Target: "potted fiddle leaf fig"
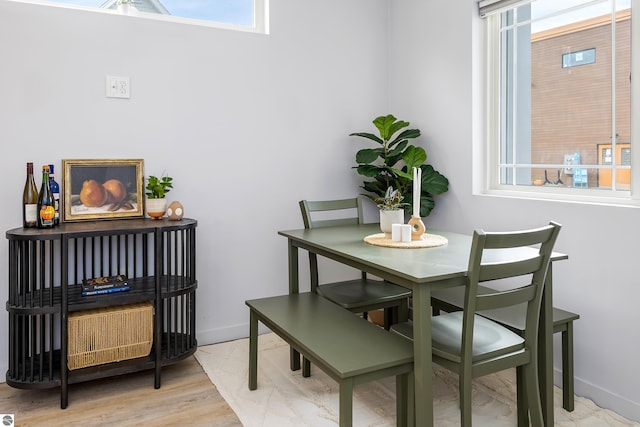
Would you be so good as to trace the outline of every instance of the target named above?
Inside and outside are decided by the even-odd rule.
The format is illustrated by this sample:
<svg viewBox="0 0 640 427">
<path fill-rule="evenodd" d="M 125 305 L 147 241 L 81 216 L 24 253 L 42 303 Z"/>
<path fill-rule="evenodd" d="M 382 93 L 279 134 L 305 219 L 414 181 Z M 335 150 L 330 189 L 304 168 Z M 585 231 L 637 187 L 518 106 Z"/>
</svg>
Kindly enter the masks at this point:
<svg viewBox="0 0 640 427">
<path fill-rule="evenodd" d="M 412 189 L 413 185 L 413 166 L 421 169 L 420 217 L 427 217 L 435 206 L 434 196 L 441 194 L 448 191 L 449 180 L 430 165 L 425 163 L 427 159 L 427 152 L 421 147 L 410 144 L 409 141 L 421 136 L 420 129 L 407 129 L 411 123 L 398 119 L 391 114 L 374 118 L 373 123 L 378 131 L 378 135 L 366 132 L 351 133 L 350 136 L 356 136 L 364 138 L 377 144 L 374 148 L 363 148 L 356 153 L 357 173 L 365 178 L 362 188 L 370 194 L 364 194 L 376 203 L 380 198 L 384 199 L 388 189 L 392 187 L 399 193 L 401 201 L 409 205 L 413 205 Z"/>
<path fill-rule="evenodd" d="M 173 187 L 173 178 L 166 175 L 164 172 L 160 177 L 158 177 L 151 175 L 147 177 L 146 194 L 147 198 L 146 203 L 147 214 L 153 219 L 161 219 L 164 215 L 166 211 L 167 203 L 165 196 Z"/>
</svg>

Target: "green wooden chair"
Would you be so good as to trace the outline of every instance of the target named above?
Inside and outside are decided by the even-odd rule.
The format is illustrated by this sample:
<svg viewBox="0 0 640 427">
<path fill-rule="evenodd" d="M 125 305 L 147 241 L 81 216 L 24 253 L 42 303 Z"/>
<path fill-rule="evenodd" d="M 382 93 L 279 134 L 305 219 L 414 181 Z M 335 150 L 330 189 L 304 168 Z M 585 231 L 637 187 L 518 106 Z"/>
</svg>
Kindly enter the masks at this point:
<svg viewBox="0 0 640 427">
<path fill-rule="evenodd" d="M 496 233 L 479 230 L 474 232 L 469 262 L 467 283 L 463 310 L 432 317 L 432 354 L 434 362 L 459 374 L 459 389 L 462 426 L 471 426 L 471 410 L 472 378 L 515 367 L 517 372 L 519 409 L 527 407 L 531 426 L 544 426 L 538 380 L 537 343 L 541 301 L 545 277 L 553 247 L 561 226 L 553 222 L 547 226 L 532 230 Z M 526 303 L 526 326 L 522 336 L 500 324 L 477 314 L 478 311 L 514 306 Z M 500 279 L 501 289 L 488 294 L 478 294 L 479 283 L 489 282 Z M 412 339 L 412 328 L 409 322 L 392 325 L 392 330 Z M 532 256 L 529 246 L 539 245 L 539 250 Z M 519 418 L 519 426 L 524 421 Z"/>
<path fill-rule="evenodd" d="M 553 307 L 552 317 L 553 325 L 553 333 L 561 333 L 561 338 L 562 380 L 563 408 L 571 413 L 575 407 L 574 384 L 573 328 L 573 322 L 580 318 L 579 314 Z M 523 336 L 526 326 L 526 303 L 518 306 L 485 311 L 478 313 L 505 326 L 518 334 Z M 465 292 L 464 287 L 454 287 L 434 291 L 431 295 L 432 311 L 434 316 L 439 315 L 441 311 L 450 312 L 462 310 L 464 304 Z M 495 293 L 494 289 L 479 285 L 478 294 Z"/>
<path fill-rule="evenodd" d="M 406 321 L 408 317 L 408 299 L 411 295 L 411 290 L 382 280 L 375 280 L 367 277 L 366 273 L 362 272 L 360 279 L 320 284 L 319 279 L 317 254 L 309 253 L 311 280 L 311 291 L 316 293 L 350 311 L 362 314 L 365 319 L 369 310 L 385 309 L 384 328 L 388 330 L 392 323 L 400 321 Z M 346 199 L 323 201 L 313 201 L 303 200 L 299 202 L 305 228 L 314 228 L 356 224 L 363 223 L 363 210 L 361 198 Z"/>
</svg>

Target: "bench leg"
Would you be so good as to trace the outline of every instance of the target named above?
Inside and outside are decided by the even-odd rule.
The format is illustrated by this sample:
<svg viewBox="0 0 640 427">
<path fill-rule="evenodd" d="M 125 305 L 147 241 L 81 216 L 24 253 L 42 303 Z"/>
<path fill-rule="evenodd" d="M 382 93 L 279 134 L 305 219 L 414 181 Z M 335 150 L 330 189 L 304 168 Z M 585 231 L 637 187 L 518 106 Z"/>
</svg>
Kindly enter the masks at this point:
<svg viewBox="0 0 640 427">
<path fill-rule="evenodd" d="M 352 379 L 346 379 L 341 381 L 339 385 L 339 427 L 352 427 L 352 408 L 353 390 L 354 384 Z"/>
<path fill-rule="evenodd" d="M 396 376 L 396 416 L 397 420 L 396 422 L 398 427 L 414 427 L 414 409 L 413 372 L 399 375 Z"/>
<path fill-rule="evenodd" d="M 305 378 L 307 378 L 311 376 L 311 371 L 310 373 L 311 366 L 310 362 L 307 358 L 303 356 L 302 375 Z"/>
<path fill-rule="evenodd" d="M 248 384 L 250 390 L 255 390 L 257 387 L 257 364 L 258 342 L 258 337 L 257 333 L 258 329 L 258 321 L 256 316 L 252 309 L 250 311 L 250 326 L 249 349 L 249 377 Z"/>
<path fill-rule="evenodd" d="M 570 412 L 574 410 L 574 380 L 573 357 L 573 322 L 568 322 L 565 329 L 562 333 L 562 379 L 563 401 L 563 408 Z"/>
<path fill-rule="evenodd" d="M 385 330 L 389 330 L 391 326 L 394 322 L 398 322 L 394 319 L 396 319 L 397 315 L 396 316 L 397 307 L 388 307 L 384 309 L 384 328 Z"/>
<path fill-rule="evenodd" d="M 298 351 L 291 347 L 290 350 L 290 369 L 293 371 L 299 370 L 301 366 L 300 365 L 300 354 Z"/>
</svg>

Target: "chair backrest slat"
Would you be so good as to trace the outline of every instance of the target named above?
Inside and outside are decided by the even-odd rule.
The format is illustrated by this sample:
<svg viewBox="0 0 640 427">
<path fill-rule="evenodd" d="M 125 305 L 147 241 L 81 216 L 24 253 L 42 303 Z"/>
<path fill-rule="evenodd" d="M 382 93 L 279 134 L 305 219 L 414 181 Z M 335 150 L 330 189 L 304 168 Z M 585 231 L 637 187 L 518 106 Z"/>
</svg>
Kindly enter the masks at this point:
<svg viewBox="0 0 640 427">
<path fill-rule="evenodd" d="M 363 222 L 363 215 L 362 200 L 358 198 L 346 199 L 320 201 L 313 201 L 303 200 L 299 202 L 300 207 L 302 214 L 305 228 L 315 228 L 359 224 Z M 330 212 L 330 215 L 316 216 L 315 213 L 327 213 Z"/>
<path fill-rule="evenodd" d="M 486 238 L 485 249 L 503 248 L 507 248 L 527 246 L 533 246 L 549 239 L 554 232 L 554 228 L 547 226 L 536 229 L 514 232 L 497 232 L 485 233 Z"/>
<path fill-rule="evenodd" d="M 534 299 L 536 295 L 536 288 L 532 285 L 528 285 L 523 287 L 515 289 L 511 289 L 495 293 L 477 295 L 476 306 L 476 311 L 489 310 L 511 306 L 522 303 L 528 302 Z"/>
<path fill-rule="evenodd" d="M 544 256 L 538 255 L 535 257 L 523 260 L 519 260 L 508 262 L 485 264 L 484 263 L 480 273 L 479 281 L 488 281 L 511 277 L 521 276 L 531 274 L 540 269 L 541 265 L 544 260 Z"/>
</svg>

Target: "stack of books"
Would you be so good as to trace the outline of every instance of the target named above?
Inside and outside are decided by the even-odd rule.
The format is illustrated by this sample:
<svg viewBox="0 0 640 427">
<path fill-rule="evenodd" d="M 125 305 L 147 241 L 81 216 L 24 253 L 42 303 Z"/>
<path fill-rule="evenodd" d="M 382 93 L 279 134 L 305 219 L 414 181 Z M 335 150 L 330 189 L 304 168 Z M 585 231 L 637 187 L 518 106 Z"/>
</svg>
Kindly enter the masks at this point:
<svg viewBox="0 0 640 427">
<path fill-rule="evenodd" d="M 130 290 L 126 276 L 122 275 L 117 275 L 115 276 L 101 277 L 89 279 L 83 279 L 82 288 L 82 296 L 88 296 L 121 292 Z"/>
</svg>

